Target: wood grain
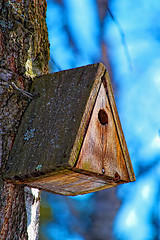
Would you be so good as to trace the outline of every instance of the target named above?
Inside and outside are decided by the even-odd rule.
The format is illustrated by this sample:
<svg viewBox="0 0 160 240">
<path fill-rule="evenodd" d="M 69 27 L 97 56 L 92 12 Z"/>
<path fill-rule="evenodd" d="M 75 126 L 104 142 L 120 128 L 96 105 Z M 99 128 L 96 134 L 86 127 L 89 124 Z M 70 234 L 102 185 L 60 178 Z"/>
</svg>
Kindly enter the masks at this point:
<svg viewBox="0 0 160 240">
<path fill-rule="evenodd" d="M 105 89 L 102 83 L 96 102 L 88 128 L 83 144 L 79 157 L 76 168 L 82 169 L 109 176 L 113 178 L 117 178 L 125 181 L 129 181 L 128 173 L 122 151 L 117 134 L 115 124 L 112 113 L 106 93 Z M 102 113 L 101 119 L 99 113 Z M 104 117 L 103 115 L 104 112 Z"/>
</svg>

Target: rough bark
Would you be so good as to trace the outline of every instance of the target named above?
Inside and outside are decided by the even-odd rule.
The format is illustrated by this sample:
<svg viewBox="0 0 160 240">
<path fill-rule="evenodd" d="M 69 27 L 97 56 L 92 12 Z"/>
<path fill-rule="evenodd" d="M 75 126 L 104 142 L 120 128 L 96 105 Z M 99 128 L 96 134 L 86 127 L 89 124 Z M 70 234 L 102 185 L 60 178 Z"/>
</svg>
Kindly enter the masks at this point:
<svg viewBox="0 0 160 240">
<path fill-rule="evenodd" d="M 48 73 L 49 50 L 48 35 L 45 19 L 46 15 L 46 1 L 36 0 L 10 0 L 12 1 L 2 0 L 0 3 L 0 93 L 1 95 L 0 102 L 0 168 L 1 166 L 0 175 L 4 171 L 7 160 L 23 113 L 28 103 L 28 98 L 22 95 L 20 91 L 15 91 L 13 85 L 28 92 L 30 87 L 33 77 L 37 75 Z M 38 233 L 38 223 L 40 196 L 39 191 L 3 182 L 2 177 L 0 179 L 0 229 L 1 235 L 0 239 L 37 239 Z"/>
</svg>

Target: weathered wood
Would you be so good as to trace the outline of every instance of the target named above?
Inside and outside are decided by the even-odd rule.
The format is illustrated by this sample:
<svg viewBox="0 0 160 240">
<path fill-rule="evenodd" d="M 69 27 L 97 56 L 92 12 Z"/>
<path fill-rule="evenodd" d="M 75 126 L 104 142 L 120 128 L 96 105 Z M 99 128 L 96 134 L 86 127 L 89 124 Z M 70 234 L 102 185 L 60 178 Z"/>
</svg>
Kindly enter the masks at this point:
<svg viewBox="0 0 160 240">
<path fill-rule="evenodd" d="M 129 181 L 128 170 L 127 172 L 125 161 L 118 137 L 112 113 L 106 93 L 105 89 L 103 84 L 101 84 L 100 90 L 96 101 L 91 120 L 89 124 L 87 132 L 84 141 L 76 167 L 82 169 L 109 176 L 118 180 L 122 180 L 127 182 Z"/>
<path fill-rule="evenodd" d="M 122 128 L 118 114 L 117 108 L 116 105 L 114 98 L 114 96 L 111 84 L 108 73 L 107 71 L 103 77 L 103 83 L 105 87 L 105 88 L 108 98 L 110 106 L 114 120 L 117 133 L 122 150 L 125 161 L 126 166 L 129 174 L 129 179 L 130 181 L 134 181 L 136 180 L 132 165 L 129 154 L 127 146 L 123 132 Z"/>
<path fill-rule="evenodd" d="M 73 195 L 82 194 L 114 186 L 118 184 L 135 180 L 134 174 L 119 120 L 109 79 L 104 66 L 100 63 L 47 75 L 36 78 L 32 86 L 32 94 L 35 96 L 24 115 L 22 122 L 15 140 L 13 148 L 4 174 L 4 178 L 10 181 L 65 195 Z"/>
<path fill-rule="evenodd" d="M 78 68 L 38 77 L 33 81 L 32 92 L 35 96 L 35 98 L 30 104 L 24 115 L 19 131 L 15 140 L 14 147 L 10 156 L 10 159 L 6 173 L 8 177 L 24 175 L 31 175 L 38 172 L 48 172 L 55 168 L 64 166 L 73 167 L 77 159 L 90 116 L 101 81 L 105 69 L 103 65 L 96 64 L 85 67 Z"/>
<path fill-rule="evenodd" d="M 59 194 L 64 195 L 72 196 L 80 194 L 84 194 L 101 190 L 111 187 L 113 187 L 117 185 L 111 178 L 103 178 L 91 172 L 80 170 L 79 171 L 75 169 L 64 169 L 60 171 L 58 171 L 58 170 L 51 173 L 47 174 L 42 178 L 42 176 L 40 176 L 35 179 L 28 179 L 24 181 L 16 181 L 17 183 L 22 184 L 22 183 L 32 187 L 34 187 L 50 192 Z"/>
</svg>

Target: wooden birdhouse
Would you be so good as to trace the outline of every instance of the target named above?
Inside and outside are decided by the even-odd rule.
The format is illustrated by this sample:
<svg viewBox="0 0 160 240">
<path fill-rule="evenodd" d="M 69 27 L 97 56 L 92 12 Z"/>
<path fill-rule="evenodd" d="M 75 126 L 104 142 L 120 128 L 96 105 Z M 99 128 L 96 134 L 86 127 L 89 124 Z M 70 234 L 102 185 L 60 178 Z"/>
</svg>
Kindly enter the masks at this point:
<svg viewBox="0 0 160 240">
<path fill-rule="evenodd" d="M 74 195 L 83 194 L 113 187 L 119 184 L 134 181 L 135 177 L 117 111 L 115 103 L 112 89 L 108 74 L 103 64 L 99 63 L 46 75 L 34 78 L 31 92 L 35 97 L 30 103 L 22 119 L 6 168 L 4 175 L 4 180 L 18 184 L 22 184 L 55 193 L 66 195 Z"/>
</svg>

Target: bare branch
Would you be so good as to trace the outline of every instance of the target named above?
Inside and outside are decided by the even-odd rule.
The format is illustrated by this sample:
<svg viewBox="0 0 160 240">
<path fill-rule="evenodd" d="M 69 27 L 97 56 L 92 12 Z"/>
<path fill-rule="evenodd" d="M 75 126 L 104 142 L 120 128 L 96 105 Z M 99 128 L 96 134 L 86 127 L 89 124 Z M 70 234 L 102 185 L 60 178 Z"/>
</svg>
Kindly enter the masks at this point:
<svg viewBox="0 0 160 240">
<path fill-rule="evenodd" d="M 57 64 L 53 58 L 54 57 L 50 57 L 51 61 L 53 64 L 58 70 L 58 71 L 62 71 L 61 67 Z"/>
<path fill-rule="evenodd" d="M 6 83 L 6 84 L 2 84 L 4 85 L 9 85 L 14 89 L 18 91 L 24 95 L 31 99 L 33 99 L 33 95 L 30 93 L 18 87 L 17 86 L 14 82 L 10 82 L 6 80 L 4 80 L 0 79 Z M 2 83 L 3 82 L 0 82 L 1 85 Z"/>
<path fill-rule="evenodd" d="M 130 57 L 129 52 L 126 41 L 125 35 L 123 30 L 119 22 L 118 21 L 113 15 L 111 11 L 107 5 L 107 9 L 110 16 L 113 21 L 116 25 L 119 31 L 121 38 L 122 43 L 124 47 L 126 57 L 129 64 L 130 69 L 132 70 L 132 65 Z"/>
</svg>

